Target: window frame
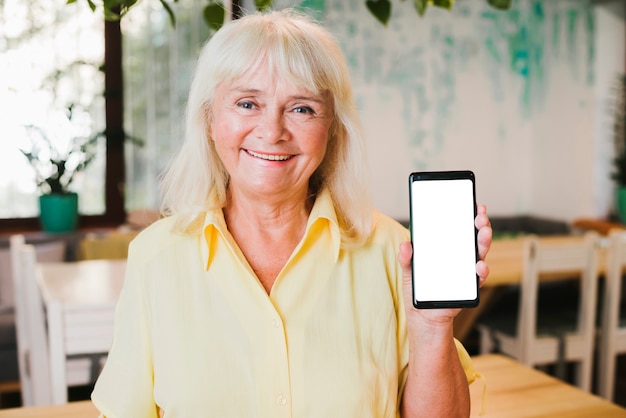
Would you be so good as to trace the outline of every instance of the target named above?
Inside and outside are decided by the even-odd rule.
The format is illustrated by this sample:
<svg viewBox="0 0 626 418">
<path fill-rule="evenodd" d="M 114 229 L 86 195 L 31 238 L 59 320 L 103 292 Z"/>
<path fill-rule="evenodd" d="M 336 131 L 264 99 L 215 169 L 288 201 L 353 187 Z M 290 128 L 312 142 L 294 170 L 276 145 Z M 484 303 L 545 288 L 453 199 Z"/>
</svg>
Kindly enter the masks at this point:
<svg viewBox="0 0 626 418">
<path fill-rule="evenodd" d="M 122 35 L 120 21 L 104 21 L 104 45 L 105 104 L 106 144 L 105 181 L 105 212 L 101 215 L 79 215 L 79 229 L 106 228 L 116 227 L 124 223 L 126 219 L 125 198 L 125 163 L 124 144 L 125 140 L 124 121 L 124 100 L 122 54 Z M 0 219 L 0 230 L 8 232 L 19 232 L 42 231 L 38 216 L 29 218 L 10 218 Z M 245 15 L 240 0 L 232 0 L 231 19 L 237 19 Z"/>
<path fill-rule="evenodd" d="M 101 215 L 80 215 L 79 220 L 79 229 L 116 227 L 124 223 L 126 218 L 124 199 L 125 169 L 124 144 L 124 111 L 123 88 L 122 55 L 122 35 L 119 21 L 105 21 L 104 28 L 105 110 L 106 136 L 105 188 L 105 212 Z M 38 216 L 29 218 L 10 218 L 0 219 L 0 229 L 7 232 L 14 231 L 24 232 L 31 231 L 42 231 Z"/>
</svg>

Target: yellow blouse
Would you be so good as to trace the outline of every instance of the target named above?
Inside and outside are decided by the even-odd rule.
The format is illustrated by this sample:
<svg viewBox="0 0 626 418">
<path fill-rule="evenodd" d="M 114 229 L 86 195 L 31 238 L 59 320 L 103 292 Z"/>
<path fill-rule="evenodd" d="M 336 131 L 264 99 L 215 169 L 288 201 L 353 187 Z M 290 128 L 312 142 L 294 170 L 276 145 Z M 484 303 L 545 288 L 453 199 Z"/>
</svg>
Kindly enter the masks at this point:
<svg viewBox="0 0 626 418">
<path fill-rule="evenodd" d="M 166 218 L 147 228 L 131 243 L 125 284 L 116 311 L 115 335 L 108 359 L 92 395 L 93 404 L 108 418 L 153 418 L 161 411 L 165 417 L 273 418 L 340 417 L 344 418 L 397 417 L 408 360 L 408 346 L 401 290 L 401 270 L 397 261 L 399 243 L 409 239 L 408 231 L 395 221 L 381 214 L 375 214 L 375 230 L 365 246 L 354 250 L 340 250 L 340 233 L 330 194 L 324 191 L 316 200 L 304 237 L 278 276 L 269 297 L 252 271 L 227 229 L 221 210 L 207 212 L 203 237 L 171 233 L 172 219 Z"/>
</svg>

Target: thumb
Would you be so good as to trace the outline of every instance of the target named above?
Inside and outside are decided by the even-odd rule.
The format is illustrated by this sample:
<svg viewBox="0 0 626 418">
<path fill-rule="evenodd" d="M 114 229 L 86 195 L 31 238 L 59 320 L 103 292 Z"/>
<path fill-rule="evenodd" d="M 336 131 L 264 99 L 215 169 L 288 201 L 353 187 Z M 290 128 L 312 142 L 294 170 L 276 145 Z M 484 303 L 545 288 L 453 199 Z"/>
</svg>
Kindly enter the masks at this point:
<svg viewBox="0 0 626 418">
<path fill-rule="evenodd" d="M 402 270 L 403 280 L 403 286 L 406 292 L 407 286 L 410 291 L 411 287 L 412 277 L 411 266 L 411 262 L 413 254 L 413 249 L 410 241 L 405 241 L 400 244 L 398 256 L 398 261 L 400 265 Z"/>
</svg>

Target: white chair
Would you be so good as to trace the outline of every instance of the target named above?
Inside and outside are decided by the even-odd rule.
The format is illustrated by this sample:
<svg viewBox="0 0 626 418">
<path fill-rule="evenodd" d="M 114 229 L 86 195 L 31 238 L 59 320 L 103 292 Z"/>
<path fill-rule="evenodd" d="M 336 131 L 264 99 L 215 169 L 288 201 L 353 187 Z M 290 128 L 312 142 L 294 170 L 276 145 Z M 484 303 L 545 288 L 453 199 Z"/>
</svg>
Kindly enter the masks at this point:
<svg viewBox="0 0 626 418">
<path fill-rule="evenodd" d="M 10 246 L 7 248 L 0 249 L 0 311 L 5 310 L 13 310 L 15 304 L 13 286 Z M 34 244 L 38 262 L 56 262 L 65 260 L 67 245 L 65 240 L 54 240 L 47 242 L 39 242 Z"/>
<path fill-rule="evenodd" d="M 480 352 L 485 353 L 497 350 L 516 359 L 522 363 L 533 367 L 553 364 L 557 365 L 557 376 L 563 377 L 562 370 L 566 362 L 574 362 L 576 366 L 576 385 L 587 391 L 591 390 L 598 279 L 598 235 L 592 231 L 584 236 L 546 237 L 529 236 L 525 238 L 523 273 L 522 281 L 520 285 L 518 309 L 513 315 L 499 317 L 487 314 L 478 324 L 480 335 Z M 539 292 L 541 287 L 540 279 L 551 279 L 551 287 L 557 279 L 578 279 L 579 291 L 572 310 L 566 309 L 544 315 L 538 309 Z M 566 294 L 558 297 L 565 298 Z"/>
<path fill-rule="evenodd" d="M 51 403 L 50 382 L 45 323 L 39 299 L 39 294 L 34 280 L 26 280 L 27 276 L 34 275 L 34 267 L 36 256 L 33 246 L 25 244 L 22 234 L 10 237 L 12 275 L 14 292 L 19 369 L 21 386 L 22 402 L 24 406 L 43 405 Z M 35 297 L 28 297 L 29 293 Z"/>
<path fill-rule="evenodd" d="M 47 386 L 34 388 L 32 382 L 34 377 L 36 381 L 45 381 L 45 376 L 38 378 L 41 372 L 39 366 L 42 347 L 39 340 L 33 339 L 34 335 L 29 335 L 32 329 L 27 322 L 27 311 L 26 302 L 23 298 L 27 284 L 17 278 L 21 276 L 22 267 L 16 251 L 25 245 L 24 237 L 20 234 L 10 237 L 10 248 L 3 252 L 2 261 L 3 268 L 2 303 L 4 307 L 12 316 L 14 326 L 15 342 L 15 356 L 18 361 L 18 372 L 16 388 L 21 391 L 22 401 L 25 405 L 32 405 L 35 396 L 39 397 L 41 393 L 48 390 Z M 34 248 L 37 257 L 43 261 L 64 261 L 66 249 L 66 242 L 60 241 L 38 243 Z"/>
<path fill-rule="evenodd" d="M 620 354 L 626 354 L 626 305 L 626 300 L 623 296 L 623 274 L 626 268 L 626 232 L 615 229 L 609 232 L 607 260 L 605 274 L 605 286 L 602 298 L 602 314 L 598 353 L 598 395 L 612 401 L 614 396 L 616 369 L 616 357 Z"/>
<path fill-rule="evenodd" d="M 100 341 L 92 342 L 87 335 L 87 341 L 84 340 L 84 333 L 75 331 L 80 327 L 81 319 L 66 313 L 57 303 L 51 303 L 46 312 L 37 281 L 37 257 L 35 247 L 25 243 L 22 235 L 11 236 L 11 250 L 15 297 L 16 325 L 18 344 L 18 356 L 23 402 L 24 406 L 42 405 L 66 403 L 68 398 L 68 387 L 93 383 L 97 375 L 102 357 L 108 351 L 110 339 L 104 342 Z M 82 351 L 87 344 L 90 349 Z"/>
</svg>

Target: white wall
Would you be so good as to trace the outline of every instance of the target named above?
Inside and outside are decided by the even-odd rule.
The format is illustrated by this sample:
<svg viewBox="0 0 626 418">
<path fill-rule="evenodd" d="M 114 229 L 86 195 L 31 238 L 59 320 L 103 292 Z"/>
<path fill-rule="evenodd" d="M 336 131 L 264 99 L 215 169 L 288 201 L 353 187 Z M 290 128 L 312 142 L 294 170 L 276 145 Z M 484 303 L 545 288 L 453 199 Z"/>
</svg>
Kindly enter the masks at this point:
<svg viewBox="0 0 626 418">
<path fill-rule="evenodd" d="M 470 169 L 476 172 L 478 200 L 487 204 L 491 215 L 529 214 L 569 220 L 585 216 L 606 216 L 611 204 L 611 184 L 608 174 L 611 149 L 609 132 L 605 128 L 608 87 L 617 72 L 625 68 L 624 1 L 553 0 L 541 2 L 514 0 L 512 11 L 500 12 L 490 8 L 484 0 L 457 1 L 452 12 L 431 7 L 424 18 L 418 17 L 411 2 L 393 2 L 393 11 L 388 27 L 383 27 L 367 11 L 364 0 L 288 1 L 275 0 L 275 6 L 293 5 L 311 7 L 337 37 L 351 66 L 355 94 L 365 129 L 371 169 L 371 180 L 377 207 L 397 219 L 408 219 L 408 173 L 419 170 Z"/>
</svg>

